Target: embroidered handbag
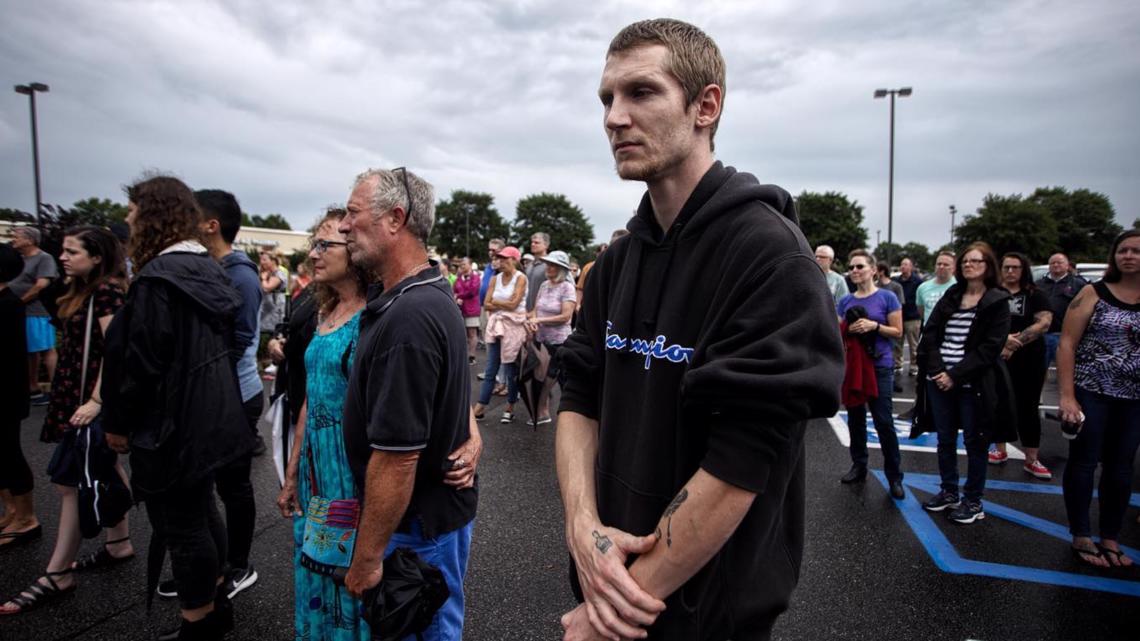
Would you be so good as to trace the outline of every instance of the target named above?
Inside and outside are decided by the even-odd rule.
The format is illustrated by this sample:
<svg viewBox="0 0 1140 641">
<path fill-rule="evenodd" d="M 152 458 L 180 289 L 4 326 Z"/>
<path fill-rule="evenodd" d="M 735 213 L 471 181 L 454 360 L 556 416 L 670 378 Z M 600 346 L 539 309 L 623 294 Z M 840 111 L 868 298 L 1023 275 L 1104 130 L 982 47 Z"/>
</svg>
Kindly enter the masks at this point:
<svg viewBox="0 0 1140 641">
<path fill-rule="evenodd" d="M 302 544 L 301 565 L 314 572 L 324 575 L 333 575 L 337 568 L 346 568 L 351 565 L 359 520 L 359 503 L 357 499 L 344 499 L 334 500 L 313 495 L 308 504 Z"/>
</svg>

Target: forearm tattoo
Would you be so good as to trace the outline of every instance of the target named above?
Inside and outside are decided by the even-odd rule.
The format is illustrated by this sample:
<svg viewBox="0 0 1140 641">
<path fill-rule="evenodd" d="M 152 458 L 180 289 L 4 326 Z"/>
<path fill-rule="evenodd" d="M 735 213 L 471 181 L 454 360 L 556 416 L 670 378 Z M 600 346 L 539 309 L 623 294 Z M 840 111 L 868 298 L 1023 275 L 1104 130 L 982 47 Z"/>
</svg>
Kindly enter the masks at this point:
<svg viewBox="0 0 1140 641">
<path fill-rule="evenodd" d="M 1048 326 L 1046 321 L 1046 317 L 1051 312 L 1038 312 L 1034 317 L 1035 323 L 1018 334 L 1017 338 L 1023 345 L 1027 344 L 1040 337 Z"/>
<path fill-rule="evenodd" d="M 667 547 L 671 547 L 671 527 L 672 517 L 679 508 L 688 497 L 687 488 L 683 488 L 680 492 L 670 503 L 665 511 L 663 518 L 667 519 L 666 530 L 666 537 Z"/>
<path fill-rule="evenodd" d="M 595 530 L 592 534 L 595 540 L 595 545 L 601 554 L 605 554 L 612 546 L 612 542 L 609 537 Z"/>
</svg>

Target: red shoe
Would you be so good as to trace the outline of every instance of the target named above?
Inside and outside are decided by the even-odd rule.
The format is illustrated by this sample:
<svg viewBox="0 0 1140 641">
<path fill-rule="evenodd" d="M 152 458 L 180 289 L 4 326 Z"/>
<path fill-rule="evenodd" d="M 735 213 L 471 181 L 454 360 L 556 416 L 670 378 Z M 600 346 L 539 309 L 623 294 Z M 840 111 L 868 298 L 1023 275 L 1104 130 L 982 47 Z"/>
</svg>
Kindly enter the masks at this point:
<svg viewBox="0 0 1140 641">
<path fill-rule="evenodd" d="M 996 449 L 993 449 L 988 451 L 988 462 L 991 464 L 1001 464 L 1006 462 L 1009 458 L 1007 453 Z"/>
<path fill-rule="evenodd" d="M 1023 470 L 1027 473 L 1041 480 L 1052 480 L 1052 475 L 1051 471 L 1038 461 L 1036 460 L 1031 463 L 1027 463 L 1023 465 Z"/>
</svg>

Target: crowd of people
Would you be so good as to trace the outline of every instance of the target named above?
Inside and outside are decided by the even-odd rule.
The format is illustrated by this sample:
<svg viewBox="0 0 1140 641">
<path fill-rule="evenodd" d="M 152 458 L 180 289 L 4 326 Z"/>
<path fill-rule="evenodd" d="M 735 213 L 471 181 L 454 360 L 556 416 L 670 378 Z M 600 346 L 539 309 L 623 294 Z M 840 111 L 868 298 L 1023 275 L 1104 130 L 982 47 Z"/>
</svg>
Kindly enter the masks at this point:
<svg viewBox="0 0 1140 641">
<path fill-rule="evenodd" d="M 153 534 L 147 568 L 148 594 L 178 598 L 181 619 L 161 640 L 220 639 L 234 628 L 233 599 L 259 579 L 250 555 L 258 499 L 249 478 L 266 401 L 259 354 L 262 345 L 276 367 L 271 398 L 281 400 L 285 436 L 277 508 L 293 525 L 294 626 L 297 639 L 462 638 L 465 579 L 478 500 L 477 470 L 483 447 L 480 427 L 497 392 L 507 395 L 500 423 L 514 423 L 521 393 L 531 427 L 552 424 L 551 394 L 561 384 L 555 454 L 576 607 L 561 617 L 566 639 L 765 639 L 790 600 L 803 554 L 806 425 L 847 406 L 852 466 L 841 482 L 860 483 L 868 475 L 867 412 L 879 437 L 890 496 L 906 497 L 892 395 L 904 372 L 918 381 L 912 433 L 936 432 L 941 490 L 923 505 L 963 524 L 981 520 L 987 467 L 1009 459 L 1001 444 L 1020 439 L 1032 477 L 1052 478 L 1039 458 L 1041 426 L 1037 406 L 1049 361 L 1056 355 L 1061 417 L 1072 440 L 1063 484 L 1075 558 L 1094 566 L 1130 565 L 1118 543 L 1140 430 L 1140 231 L 1124 232 L 1112 243 L 1105 277 L 1091 286 L 1072 274 L 1065 256 L 1050 258 L 1050 274 L 1033 283 L 1025 255 L 996 256 L 984 241 L 938 255 L 929 281 L 905 258 L 897 278 L 866 249 L 851 251 L 841 275 L 832 248 L 807 246 L 789 193 L 713 159 L 713 143 L 724 99 L 724 61 L 714 41 L 691 24 L 665 19 L 630 24 L 611 41 L 599 90 L 608 141 L 620 178 L 645 182 L 648 189 L 629 224 L 582 269 L 542 231 L 531 234 L 529 253 L 492 238 L 482 275 L 472 257 L 432 259 L 427 242 L 434 220 L 434 189 L 405 167 L 357 175 L 344 208 L 328 208 L 315 228 L 298 290 L 275 254 L 263 251 L 256 263 L 233 246 L 242 215 L 235 195 L 219 189 L 193 191 L 174 176 L 149 175 L 128 186 L 128 242 L 94 226 L 68 229 L 59 258 L 67 285 L 55 301 L 58 332 L 42 299 L 58 273 L 35 228 L 18 227 L 11 245 L 0 246 L 0 353 L 28 367 L 3 368 L 0 390 L 0 494 L 5 508 L 0 549 L 42 537 L 19 435 L 32 403 L 48 405 L 40 438 L 57 444 L 47 473 L 62 498 L 56 546 L 42 576 L 0 605 L 0 615 L 15 615 L 42 607 L 77 588 L 76 574 L 133 558 L 127 514 L 131 501 L 144 503 Z M 1097 464 L 1101 465 L 1099 541 L 1093 539 L 1088 515 Z M 93 555 L 78 559 L 79 542 L 103 532 L 106 540 Z M 487 350 L 477 397 L 470 398 L 479 345 Z M 960 491 L 957 433 L 963 432 L 968 468 Z M 91 482 L 133 493 L 89 492 Z M 399 581 L 420 581 L 418 592 L 391 587 Z M 167 552 L 173 579 L 159 581 Z"/>
<path fill-rule="evenodd" d="M 1140 318 L 1134 271 L 1140 249 L 1140 232 L 1130 229 L 1113 241 L 1104 277 L 1090 285 L 1063 252 L 1050 256 L 1048 271 L 1034 282 L 1029 257 L 1016 251 L 998 258 L 986 242 L 972 242 L 961 253 L 939 252 L 929 281 L 916 276 L 912 260 L 903 257 L 899 276 L 892 279 L 882 263 L 874 281 L 875 257 L 859 248 L 848 255 L 846 280 L 834 268 L 834 251 L 826 245 L 816 248 L 817 263 L 826 273 L 847 347 L 843 395 L 850 438 L 851 469 L 840 479 L 844 484 L 864 481 L 867 471 L 866 413 L 870 411 L 880 442 L 891 497 L 902 499 L 899 440 L 892 414 L 892 374 L 899 377 L 908 364 L 901 359 L 904 335 L 910 352 L 909 374 L 918 378 L 914 408 L 898 417 L 914 424 L 909 437 L 936 432 L 941 491 L 922 505 L 931 512 L 950 510 L 949 519 L 967 525 L 985 517 L 982 500 L 988 464 L 1001 465 L 1010 460 L 1006 443 L 1019 442 L 1025 457 L 1022 470 L 1034 479 L 1051 480 L 1054 474 L 1039 460 L 1042 428 L 1040 401 L 1049 366 L 1056 361 L 1060 420 L 1071 426 L 1065 437 L 1071 439 L 1063 483 L 1074 557 L 1098 567 L 1131 565 L 1134 561 L 1121 553 L 1117 539 L 1130 490 L 1132 465 L 1140 440 L 1135 423 L 1140 414 L 1140 348 L 1134 339 Z M 1091 540 L 1088 513 L 1096 464 L 1102 463 L 1100 543 Z M 963 488 L 959 484 L 957 433 L 962 433 L 968 468 Z"/>
</svg>

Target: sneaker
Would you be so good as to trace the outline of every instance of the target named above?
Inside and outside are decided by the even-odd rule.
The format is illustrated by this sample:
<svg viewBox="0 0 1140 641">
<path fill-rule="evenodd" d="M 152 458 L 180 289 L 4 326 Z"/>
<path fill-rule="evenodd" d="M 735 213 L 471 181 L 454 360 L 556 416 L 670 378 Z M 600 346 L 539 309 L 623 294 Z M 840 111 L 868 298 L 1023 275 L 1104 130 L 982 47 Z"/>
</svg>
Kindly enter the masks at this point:
<svg viewBox="0 0 1140 641">
<path fill-rule="evenodd" d="M 235 568 L 228 573 L 224 587 L 228 599 L 233 599 L 237 594 L 253 585 L 258 579 L 258 575 L 252 564 L 247 568 Z"/>
<path fill-rule="evenodd" d="M 961 524 L 970 524 L 977 520 L 981 520 L 985 518 L 985 514 L 983 510 L 981 501 L 973 501 L 963 500 L 959 506 L 949 514 L 949 518 L 954 521 Z"/>
<path fill-rule="evenodd" d="M 513 416 L 512 412 L 508 411 L 504 411 L 501 418 L 500 423 L 506 424 L 513 422 Z"/>
<path fill-rule="evenodd" d="M 172 578 L 171 580 L 161 581 L 156 590 L 156 594 L 163 598 L 175 598 L 178 596 L 176 583 Z"/>
<path fill-rule="evenodd" d="M 477 376 L 477 380 L 481 380 L 479 381 L 485 380 L 485 373 L 478 373 Z"/>
<path fill-rule="evenodd" d="M 1038 459 L 1030 463 L 1023 464 L 1023 470 L 1027 473 L 1041 480 L 1052 480 L 1052 472 L 1042 464 Z"/>
<path fill-rule="evenodd" d="M 1007 453 L 996 449 L 991 449 L 988 453 L 988 463 L 995 465 L 1005 463 L 1009 457 Z"/>
<path fill-rule="evenodd" d="M 271 364 L 264 368 L 264 374 L 269 375 L 275 375 L 278 370 L 277 366 L 275 364 Z"/>
<path fill-rule="evenodd" d="M 50 396 L 47 394 L 41 392 L 41 393 L 30 395 L 29 401 L 32 406 L 45 406 L 49 404 Z"/>
<path fill-rule="evenodd" d="M 917 368 L 911 368 L 908 373 L 909 378 L 910 377 L 916 377 L 918 373 L 918 372 Z"/>
<path fill-rule="evenodd" d="M 476 363 L 476 357 L 474 356 L 469 356 L 468 360 L 468 364 L 471 365 L 475 365 Z"/>
<path fill-rule="evenodd" d="M 942 511 L 948 508 L 957 508 L 961 505 L 958 495 L 954 493 L 950 493 L 943 490 L 923 504 L 924 509 L 934 512 Z"/>
</svg>

